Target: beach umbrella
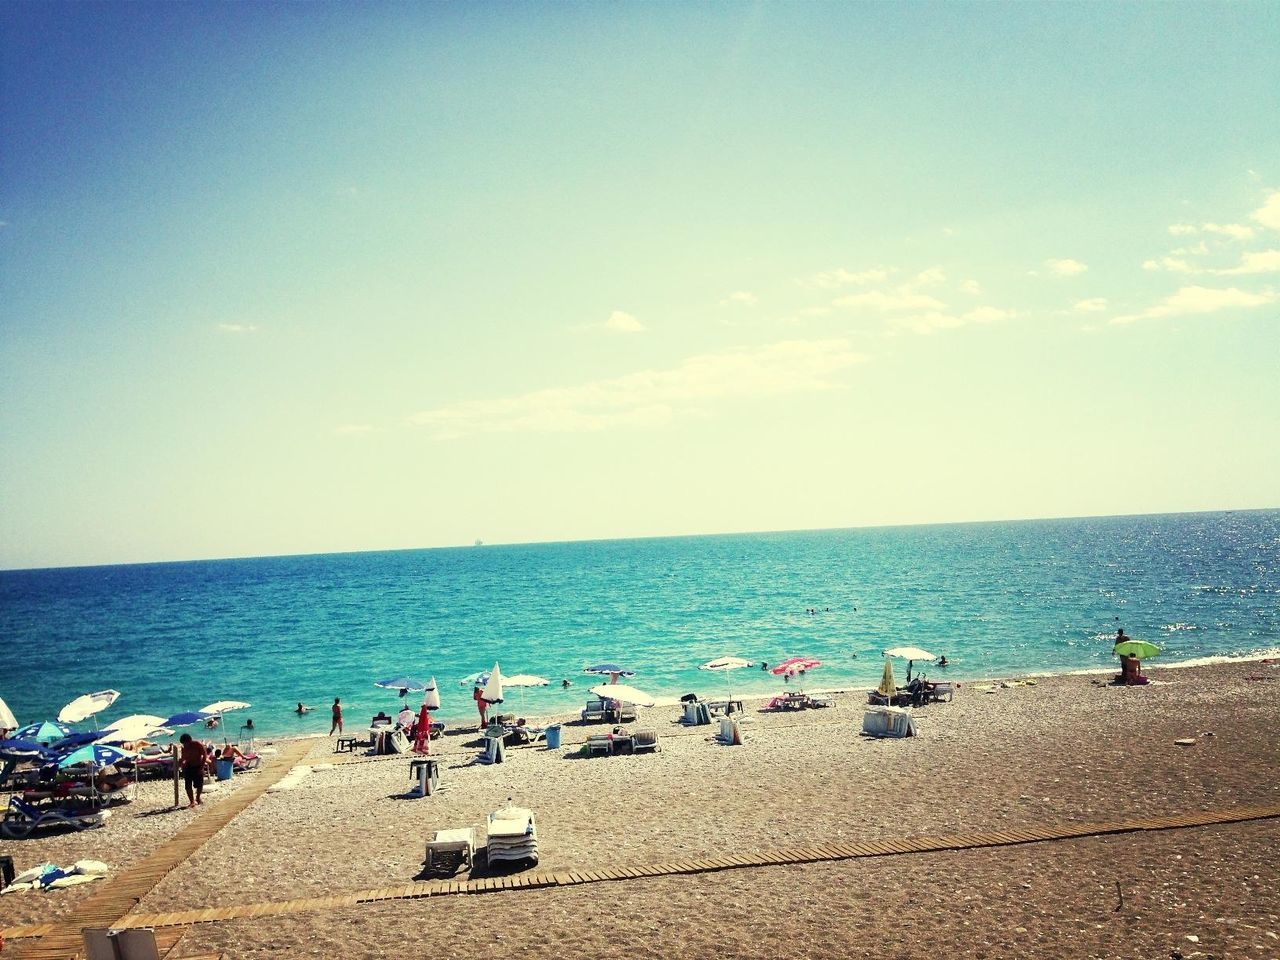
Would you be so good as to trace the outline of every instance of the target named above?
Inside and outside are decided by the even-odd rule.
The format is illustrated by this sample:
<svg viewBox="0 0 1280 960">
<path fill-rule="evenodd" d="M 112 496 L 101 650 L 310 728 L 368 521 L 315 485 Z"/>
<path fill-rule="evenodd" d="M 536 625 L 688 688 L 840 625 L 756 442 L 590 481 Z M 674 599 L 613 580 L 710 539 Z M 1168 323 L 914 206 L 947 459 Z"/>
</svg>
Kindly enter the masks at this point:
<svg viewBox="0 0 1280 960">
<path fill-rule="evenodd" d="M 482 686 L 487 683 L 490 675 L 488 671 L 483 671 L 471 674 L 463 678 L 459 681 L 459 685 L 464 686 Z"/>
<path fill-rule="evenodd" d="M 126 716 L 109 724 L 107 728 L 107 735 L 101 738 L 101 742 L 109 743 L 128 742 L 155 736 L 172 734 L 171 730 L 166 729 L 164 718 L 152 715 L 139 714 Z"/>
<path fill-rule="evenodd" d="M 892 698 L 896 692 L 896 682 L 893 674 L 892 659 L 887 656 L 884 661 L 884 668 L 881 682 L 877 690 L 886 697 Z"/>
<path fill-rule="evenodd" d="M 0 730 L 12 730 L 18 728 L 18 722 L 11 710 L 2 698 L 0 698 Z"/>
<path fill-rule="evenodd" d="M 611 677 L 611 682 L 616 684 L 619 678 L 631 678 L 637 675 L 635 672 L 624 668 L 614 663 L 602 663 L 583 668 L 583 673 L 591 675 L 607 675 Z"/>
<path fill-rule="evenodd" d="M 91 764 L 95 766 L 107 766 L 135 756 L 135 754 L 107 744 L 90 744 L 82 747 L 62 758 L 58 763 L 59 768 L 64 768 L 81 764 Z"/>
<path fill-rule="evenodd" d="M 102 740 L 110 731 L 100 730 L 81 732 L 73 732 L 59 741 L 50 744 L 50 749 L 56 752 L 63 753 L 86 744 Z"/>
<path fill-rule="evenodd" d="M 440 709 L 441 703 L 436 681 L 433 676 L 425 688 L 422 705 L 429 710 L 433 710 Z"/>
<path fill-rule="evenodd" d="M 914 660 L 932 661 L 937 659 L 934 655 L 918 647 L 908 646 L 891 648 L 884 651 L 885 656 L 904 659 L 908 660 L 907 673 L 907 680 L 910 684 Z"/>
<path fill-rule="evenodd" d="M 163 722 L 164 727 L 183 727 L 209 719 L 213 715 L 202 711 L 187 711 L 178 713 L 170 717 Z"/>
<path fill-rule="evenodd" d="M 425 690 L 426 684 L 422 681 L 415 678 L 404 676 L 401 676 L 375 681 L 374 685 L 380 688 L 420 692 Z"/>
<path fill-rule="evenodd" d="M 33 741 L 44 744 L 60 740 L 72 732 L 70 726 L 52 721 L 42 721 L 31 724 L 16 731 L 12 734 L 12 738 Z"/>
<path fill-rule="evenodd" d="M 538 687 L 547 686 L 550 681 L 546 678 L 525 674 L 519 674 L 512 677 L 503 677 L 502 682 L 505 687 L 516 687 L 520 689 L 521 703 L 521 712 L 524 713 L 524 687 Z"/>
<path fill-rule="evenodd" d="M 248 708 L 252 705 L 244 701 L 224 700 L 212 703 L 201 708 L 201 712 L 213 714 L 221 714 L 235 710 Z"/>
<path fill-rule="evenodd" d="M 1160 652 L 1160 648 L 1154 644 L 1147 641 L 1129 639 L 1116 644 L 1113 648 L 1113 653 L 1118 656 L 1133 656 L 1140 660 L 1156 657 Z"/>
<path fill-rule="evenodd" d="M 774 676 L 790 675 L 816 668 L 822 665 L 822 661 L 811 657 L 793 657 L 776 664 L 770 671 Z"/>
<path fill-rule="evenodd" d="M 481 699 L 490 704 L 494 705 L 502 703 L 504 698 L 503 681 L 499 666 L 496 662 L 481 692 Z"/>
<path fill-rule="evenodd" d="M 652 707 L 657 703 L 656 699 L 643 691 L 628 685 L 608 683 L 590 688 L 590 692 L 604 699 L 609 699 L 644 707 Z"/>
<path fill-rule="evenodd" d="M 55 753 L 39 743 L 29 740 L 14 738 L 0 740 L 0 760 L 6 761 L 41 760 L 53 759 Z"/>
<path fill-rule="evenodd" d="M 728 671 L 752 666 L 751 662 L 739 657 L 725 656 L 713 660 L 701 665 L 699 669 L 725 672 L 729 698 L 732 701 L 732 693 Z"/>
<path fill-rule="evenodd" d="M 62 708 L 58 715 L 59 722 L 68 723 L 76 723 L 95 715 L 113 704 L 119 698 L 120 692 L 113 690 L 104 690 L 79 696 Z"/>
</svg>

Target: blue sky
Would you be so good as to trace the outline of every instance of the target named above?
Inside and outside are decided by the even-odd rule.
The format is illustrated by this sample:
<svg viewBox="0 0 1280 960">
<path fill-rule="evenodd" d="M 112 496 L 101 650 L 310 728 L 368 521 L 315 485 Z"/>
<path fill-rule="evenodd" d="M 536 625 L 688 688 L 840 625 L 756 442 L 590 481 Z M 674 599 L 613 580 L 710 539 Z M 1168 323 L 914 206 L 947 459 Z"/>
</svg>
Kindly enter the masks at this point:
<svg viewBox="0 0 1280 960">
<path fill-rule="evenodd" d="M 1280 483 L 1280 7 L 1270 4 L 361 4 L 144 4 L 8 4 L 0 10 L 0 566 L 13 567 L 537 540 L 1275 506 Z"/>
</svg>

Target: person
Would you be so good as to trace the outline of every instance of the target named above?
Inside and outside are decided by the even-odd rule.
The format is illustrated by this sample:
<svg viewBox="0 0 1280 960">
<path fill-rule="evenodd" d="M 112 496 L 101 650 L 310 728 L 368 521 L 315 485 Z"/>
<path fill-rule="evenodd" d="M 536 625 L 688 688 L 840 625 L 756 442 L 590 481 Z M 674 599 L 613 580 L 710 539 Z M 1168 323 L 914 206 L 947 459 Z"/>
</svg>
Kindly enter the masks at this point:
<svg viewBox="0 0 1280 960">
<path fill-rule="evenodd" d="M 203 788 L 206 757 L 204 744 L 194 740 L 190 734 L 184 733 L 180 738 L 181 745 L 179 763 L 188 799 L 187 809 L 191 809 L 201 804 Z"/>
<path fill-rule="evenodd" d="M 343 716 L 342 709 L 339 698 L 335 698 L 332 708 L 332 723 L 330 733 L 331 737 L 335 730 L 341 735 L 343 731 Z"/>
<path fill-rule="evenodd" d="M 562 679 L 562 688 L 567 689 L 572 686 L 572 682 L 568 678 Z"/>
<path fill-rule="evenodd" d="M 294 712 L 300 715 L 310 712 L 311 708 L 307 707 L 301 702 L 299 702 Z"/>
<path fill-rule="evenodd" d="M 768 667 L 768 663 L 763 661 L 762 660 L 761 666 L 761 670 L 763 671 L 767 671 Z"/>
<path fill-rule="evenodd" d="M 944 668 L 948 666 L 947 656 L 943 655 L 938 658 L 937 665 L 942 668 Z"/>
<path fill-rule="evenodd" d="M 380 710 L 371 720 L 371 726 L 390 725 L 391 719 L 384 711 Z"/>
<path fill-rule="evenodd" d="M 242 759 L 246 759 L 245 754 L 239 750 L 238 746 L 234 744 L 226 744 L 221 750 L 217 759 L 229 760 Z"/>
<path fill-rule="evenodd" d="M 215 715 L 206 720 L 206 729 L 216 729 L 219 725 L 220 721 L 220 717 Z"/>
<path fill-rule="evenodd" d="M 244 729 L 251 731 L 255 729 L 251 718 L 248 718 L 244 726 Z"/>
<path fill-rule="evenodd" d="M 479 729 L 483 731 L 487 726 L 487 710 L 488 704 L 483 698 L 483 693 L 481 687 L 474 687 L 473 693 L 480 719 Z"/>
<path fill-rule="evenodd" d="M 1122 627 L 1117 630 L 1116 637 L 1114 643 L 1117 644 L 1128 641 L 1130 638 L 1124 632 Z"/>
</svg>

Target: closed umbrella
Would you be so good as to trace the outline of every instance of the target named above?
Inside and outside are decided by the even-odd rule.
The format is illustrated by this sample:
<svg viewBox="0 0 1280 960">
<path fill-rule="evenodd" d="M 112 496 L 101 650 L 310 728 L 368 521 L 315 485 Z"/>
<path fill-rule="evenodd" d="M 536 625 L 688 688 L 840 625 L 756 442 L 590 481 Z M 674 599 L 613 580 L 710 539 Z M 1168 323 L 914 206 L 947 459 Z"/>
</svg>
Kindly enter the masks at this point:
<svg viewBox="0 0 1280 960">
<path fill-rule="evenodd" d="M 18 726 L 18 722 L 14 714 L 2 698 L 0 698 L 0 730 L 15 730 Z"/>
<path fill-rule="evenodd" d="M 432 677 L 424 691 L 423 705 L 429 710 L 439 709 L 441 705 L 436 679 Z"/>
<path fill-rule="evenodd" d="M 701 665 L 699 669 L 714 671 L 724 671 L 729 698 L 732 702 L 732 692 L 729 680 L 728 671 L 752 666 L 751 662 L 739 657 L 725 656 L 713 660 Z"/>
<path fill-rule="evenodd" d="M 75 723 L 80 722 L 100 712 L 110 706 L 120 697 L 120 692 L 113 690 L 105 690 L 79 696 L 63 707 L 58 716 L 59 721 L 66 723 Z"/>
<path fill-rule="evenodd" d="M 886 657 L 884 661 L 884 668 L 881 682 L 877 690 L 886 697 L 891 698 L 896 694 L 896 683 L 893 672 L 892 659 Z"/>
<path fill-rule="evenodd" d="M 481 697 L 487 704 L 494 705 L 502 703 L 504 699 L 503 680 L 499 666 L 496 662 L 481 691 Z"/>
</svg>

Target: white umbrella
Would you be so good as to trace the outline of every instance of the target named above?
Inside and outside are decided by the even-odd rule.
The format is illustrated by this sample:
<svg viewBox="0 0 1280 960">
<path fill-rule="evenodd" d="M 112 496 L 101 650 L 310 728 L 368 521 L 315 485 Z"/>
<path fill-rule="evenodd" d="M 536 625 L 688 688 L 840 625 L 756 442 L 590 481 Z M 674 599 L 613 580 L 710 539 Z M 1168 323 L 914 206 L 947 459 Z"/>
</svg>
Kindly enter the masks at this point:
<svg viewBox="0 0 1280 960">
<path fill-rule="evenodd" d="M 490 704 L 499 704 L 503 702 L 503 680 L 499 666 L 496 662 L 490 675 L 481 692 L 481 699 Z"/>
<path fill-rule="evenodd" d="M 138 715 L 117 722 L 111 726 L 103 737 L 99 738 L 100 743 L 125 743 L 160 736 L 171 735 L 173 731 L 163 726 L 163 719 L 142 715 Z"/>
<path fill-rule="evenodd" d="M 895 657 L 908 660 L 907 677 L 908 684 L 911 679 L 912 664 L 914 660 L 931 661 L 937 659 L 934 655 L 918 647 L 910 646 L 892 648 L 884 651 L 885 657 Z"/>
<path fill-rule="evenodd" d="M 19 725 L 15 716 L 2 698 L 0 698 L 0 729 L 9 730 L 16 730 Z"/>
<path fill-rule="evenodd" d="M 753 666 L 751 662 L 739 657 L 725 656 L 713 660 L 700 666 L 699 669 L 714 671 L 726 671 L 726 682 L 729 693 L 729 699 L 732 700 L 732 693 L 727 671 Z"/>
<path fill-rule="evenodd" d="M 501 679 L 504 686 L 520 688 L 521 704 L 521 712 L 524 713 L 524 693 L 523 691 L 525 687 L 538 687 L 547 686 L 550 681 L 546 678 L 536 676 L 527 674 L 520 674 L 510 677 Z"/>
<path fill-rule="evenodd" d="M 609 699 L 644 707 L 652 707 L 657 703 L 656 699 L 650 695 L 634 687 L 624 684 L 603 684 L 590 688 L 590 692 L 604 699 Z"/>
<path fill-rule="evenodd" d="M 100 712 L 113 704 L 119 698 L 120 692 L 113 690 L 104 690 L 79 696 L 62 708 L 58 715 L 58 719 L 64 723 L 77 723 Z"/>
<path fill-rule="evenodd" d="M 425 689 L 422 704 L 429 710 L 440 709 L 441 703 L 435 678 L 433 676 Z"/>
<path fill-rule="evenodd" d="M 201 712 L 216 714 L 220 714 L 239 709 L 249 708 L 252 705 L 246 702 L 229 700 L 215 702 L 201 708 Z"/>
</svg>

